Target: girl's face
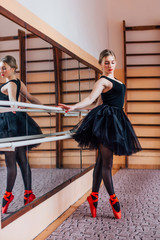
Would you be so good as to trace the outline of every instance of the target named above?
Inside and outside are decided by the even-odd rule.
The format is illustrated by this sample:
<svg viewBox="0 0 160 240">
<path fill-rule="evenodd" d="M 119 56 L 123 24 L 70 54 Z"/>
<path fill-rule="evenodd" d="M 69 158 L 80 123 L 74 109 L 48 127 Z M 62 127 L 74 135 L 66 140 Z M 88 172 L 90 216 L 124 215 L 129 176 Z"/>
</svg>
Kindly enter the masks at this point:
<svg viewBox="0 0 160 240">
<path fill-rule="evenodd" d="M 2 78 L 9 78 L 15 73 L 15 69 L 10 67 L 7 63 L 3 62 L 0 62 L 0 73 Z"/>
<path fill-rule="evenodd" d="M 103 73 L 103 74 L 108 75 L 113 75 L 114 73 L 114 71 L 116 67 L 116 60 L 114 56 L 110 55 L 111 56 L 104 57 L 102 60 L 101 65 Z"/>
</svg>

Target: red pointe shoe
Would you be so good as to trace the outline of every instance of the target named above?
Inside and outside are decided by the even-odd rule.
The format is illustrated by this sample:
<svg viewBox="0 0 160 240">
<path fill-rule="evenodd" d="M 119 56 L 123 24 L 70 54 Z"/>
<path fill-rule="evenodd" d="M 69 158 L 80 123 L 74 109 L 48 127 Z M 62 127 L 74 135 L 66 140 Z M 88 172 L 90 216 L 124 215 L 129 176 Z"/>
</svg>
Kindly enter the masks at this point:
<svg viewBox="0 0 160 240">
<path fill-rule="evenodd" d="M 3 214 L 7 212 L 8 208 L 9 205 L 14 198 L 14 195 L 12 195 L 12 192 L 8 192 L 6 191 L 3 197 L 2 210 L 2 212 Z"/>
<path fill-rule="evenodd" d="M 93 218 L 97 217 L 96 216 L 96 206 L 95 208 L 94 203 L 97 203 L 98 201 L 98 192 L 92 192 L 90 196 L 86 198 L 88 199 L 87 200 L 90 206 L 90 210 Z M 93 199 L 92 196 L 96 198 L 97 199 Z"/>
<path fill-rule="evenodd" d="M 111 195 L 110 194 L 110 198 L 109 201 L 112 207 L 113 213 L 116 219 L 121 219 L 121 210 L 117 211 L 116 210 L 114 205 L 118 202 L 119 204 L 119 201 L 115 194 Z"/>
<path fill-rule="evenodd" d="M 31 202 L 36 198 L 32 191 L 33 190 L 25 190 L 24 195 L 24 205 L 26 205 Z"/>
</svg>

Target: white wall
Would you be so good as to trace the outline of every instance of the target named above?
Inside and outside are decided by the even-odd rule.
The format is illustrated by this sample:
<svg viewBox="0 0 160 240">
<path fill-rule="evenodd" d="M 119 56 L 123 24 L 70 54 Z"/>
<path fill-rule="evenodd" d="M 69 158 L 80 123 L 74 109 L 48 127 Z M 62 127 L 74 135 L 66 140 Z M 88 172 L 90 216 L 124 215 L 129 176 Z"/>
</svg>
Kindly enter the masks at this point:
<svg viewBox="0 0 160 240">
<path fill-rule="evenodd" d="M 107 32 L 107 20 L 106 16 L 107 12 L 107 0 L 44 0 L 16 0 L 20 3 L 53 27 L 54 28 L 76 44 L 96 58 L 98 58 L 100 51 L 108 47 Z"/>
<path fill-rule="evenodd" d="M 66 37 L 96 58 L 98 58 L 100 51 L 107 47 L 115 51 L 118 59 L 118 68 L 123 68 L 123 44 L 122 21 L 126 20 L 127 25 L 149 25 L 160 24 L 159 12 L 160 6 L 160 0 L 152 0 L 154 1 L 146 0 L 83 0 L 20 0 L 16 0 L 42 19 Z"/>
</svg>

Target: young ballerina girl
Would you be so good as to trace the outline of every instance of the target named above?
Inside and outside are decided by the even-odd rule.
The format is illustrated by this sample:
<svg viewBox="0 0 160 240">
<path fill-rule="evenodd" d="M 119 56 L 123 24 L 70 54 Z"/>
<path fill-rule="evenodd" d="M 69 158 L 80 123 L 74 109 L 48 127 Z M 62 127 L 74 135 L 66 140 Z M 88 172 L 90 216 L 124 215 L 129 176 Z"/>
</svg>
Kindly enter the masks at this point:
<svg viewBox="0 0 160 240">
<path fill-rule="evenodd" d="M 78 109 L 82 109 L 92 104 L 100 96 L 102 100 L 102 104 L 92 109 L 77 127 L 76 131 L 73 133 L 72 137 L 78 142 L 80 147 L 88 147 L 91 149 L 98 149 L 98 155 L 93 173 L 93 178 L 92 193 L 87 199 L 90 206 L 92 217 L 96 217 L 96 213 L 98 201 L 98 194 L 101 182 L 103 180 L 105 187 L 110 197 L 109 203 L 110 201 L 115 218 L 120 219 L 121 217 L 121 213 L 120 204 L 118 198 L 116 197 L 113 185 L 112 177 L 113 153 L 116 155 L 130 155 L 142 149 L 130 122 L 123 110 L 124 98 L 126 89 L 125 85 L 114 77 L 114 72 L 116 65 L 116 56 L 112 50 L 106 49 L 100 53 L 99 60 L 102 70 L 102 76 L 96 82 L 91 93 L 84 99 L 80 102 L 70 106 L 71 105 L 58 104 L 67 111 L 72 111 Z"/>
<path fill-rule="evenodd" d="M 17 147 L 14 152 L 0 152 L 0 154 L 5 154 L 5 161 L 7 169 L 7 178 L 6 191 L 3 197 L 2 206 L 2 213 L 6 213 L 9 205 L 14 198 L 12 191 L 15 181 L 17 173 L 17 167 L 16 162 L 19 166 L 21 171 L 25 189 L 24 194 L 24 203 L 25 205 L 31 202 L 36 198 L 32 191 L 31 180 L 31 171 L 30 166 L 28 160 L 26 156 L 26 149 L 30 149 L 36 146 L 34 145 L 25 147 Z M 37 104 L 41 104 L 39 100 L 34 97 L 28 92 L 26 87 L 23 82 L 17 79 L 15 71 L 16 71 L 17 67 L 16 61 L 14 57 L 10 56 L 6 56 L 1 59 L 0 66 L 0 71 L 1 77 L 5 79 L 6 82 L 0 86 L 0 100 L 13 101 L 18 101 L 19 95 L 20 93 L 25 97 L 32 103 Z M 27 113 L 23 112 L 8 112 L 6 113 L 0 113 L 0 138 L 1 138 L 30 135 L 38 134 L 42 133 L 39 127 L 36 123 Z"/>
</svg>

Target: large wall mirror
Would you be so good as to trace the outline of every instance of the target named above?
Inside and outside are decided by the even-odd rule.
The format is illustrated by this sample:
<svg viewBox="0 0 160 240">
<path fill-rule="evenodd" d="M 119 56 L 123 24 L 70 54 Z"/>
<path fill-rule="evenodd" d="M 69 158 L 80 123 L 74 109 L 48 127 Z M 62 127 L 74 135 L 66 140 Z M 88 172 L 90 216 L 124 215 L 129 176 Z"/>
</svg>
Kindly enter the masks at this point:
<svg viewBox="0 0 160 240">
<path fill-rule="evenodd" d="M 18 63 L 17 78 L 21 79 L 26 85 L 29 92 L 38 98 L 44 105 L 51 106 L 55 106 L 59 102 L 70 104 L 74 103 L 84 98 L 91 90 L 99 72 L 88 64 L 88 65 L 79 59 L 74 57 L 65 50 L 59 49 L 52 44 L 46 41 L 36 34 L 21 26 L 16 21 L 12 21 L 4 14 L 0 16 L 1 27 L 0 40 L 0 59 L 6 55 L 11 55 L 15 57 Z M 8 209 L 7 214 L 2 214 L 2 222 L 4 226 L 25 212 L 25 208 L 30 209 L 38 204 L 76 178 L 76 176 L 80 176 L 93 166 L 95 162 L 96 152 L 85 149 L 80 149 L 77 144 L 73 139 L 68 139 L 63 141 L 44 143 L 41 144 L 27 153 L 32 172 L 32 187 L 33 191 L 36 196 L 36 200 L 30 204 L 24 207 L 23 199 L 24 189 L 22 178 L 18 167 L 16 182 L 13 189 L 13 193 L 15 197 Z M 80 113 L 77 117 L 74 114 L 70 116 L 62 114 L 50 113 L 52 114 L 32 112 L 29 113 L 41 128 L 43 133 L 51 134 L 60 131 L 67 131 L 77 124 L 83 116 Z M 0 196 L 1 202 L 6 186 L 6 168 L 4 159 L 4 155 L 0 155 Z M 4 80 L 0 77 L 0 85 Z M 24 101 L 21 97 L 20 101 Z"/>
</svg>

